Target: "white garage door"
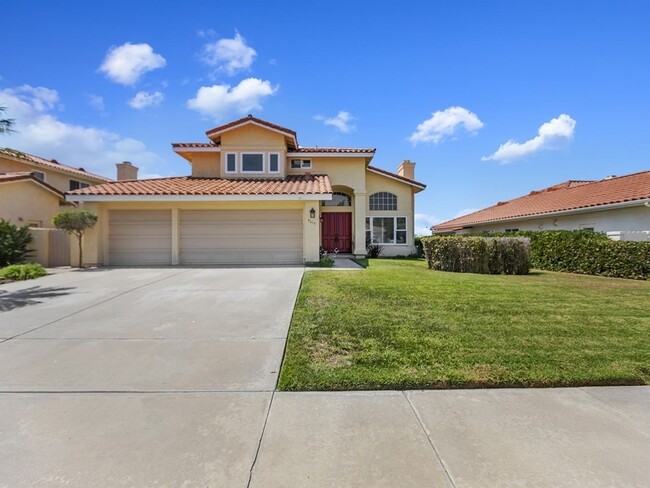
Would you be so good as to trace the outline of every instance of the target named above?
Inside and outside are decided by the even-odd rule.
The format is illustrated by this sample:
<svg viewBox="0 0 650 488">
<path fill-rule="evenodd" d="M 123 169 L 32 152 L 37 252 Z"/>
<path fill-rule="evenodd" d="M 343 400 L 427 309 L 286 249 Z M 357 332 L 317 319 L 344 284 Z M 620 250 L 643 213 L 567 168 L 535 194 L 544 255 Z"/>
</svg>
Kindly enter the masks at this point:
<svg viewBox="0 0 650 488">
<path fill-rule="evenodd" d="M 301 264 L 303 256 L 302 210 L 262 211 L 180 211 L 180 262 L 185 265 L 220 264 Z"/>
<path fill-rule="evenodd" d="M 171 265 L 171 211 L 167 210 L 155 211 L 132 211 L 109 211 L 109 265 Z"/>
</svg>

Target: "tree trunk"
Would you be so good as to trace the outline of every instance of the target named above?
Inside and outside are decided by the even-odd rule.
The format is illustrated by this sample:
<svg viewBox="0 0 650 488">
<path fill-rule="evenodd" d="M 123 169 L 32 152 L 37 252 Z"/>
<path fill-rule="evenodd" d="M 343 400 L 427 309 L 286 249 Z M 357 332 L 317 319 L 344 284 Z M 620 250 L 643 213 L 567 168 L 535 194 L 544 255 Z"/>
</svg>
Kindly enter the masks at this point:
<svg viewBox="0 0 650 488">
<path fill-rule="evenodd" d="M 78 234 L 79 255 L 79 264 L 78 266 L 81 270 L 83 261 L 82 256 L 82 234 Z"/>
</svg>

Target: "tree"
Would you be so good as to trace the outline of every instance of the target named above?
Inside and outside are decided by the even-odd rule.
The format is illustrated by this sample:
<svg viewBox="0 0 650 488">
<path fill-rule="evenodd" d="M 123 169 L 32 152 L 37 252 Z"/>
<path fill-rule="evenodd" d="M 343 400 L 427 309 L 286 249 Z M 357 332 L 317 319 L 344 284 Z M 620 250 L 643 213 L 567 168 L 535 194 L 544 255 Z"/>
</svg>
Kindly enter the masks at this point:
<svg viewBox="0 0 650 488">
<path fill-rule="evenodd" d="M 82 209 L 74 210 L 61 212 L 55 215 L 52 222 L 55 227 L 69 234 L 77 236 L 79 249 L 79 268 L 82 268 L 83 263 L 82 252 L 82 242 L 83 236 L 86 230 L 92 228 L 97 223 L 98 217 L 96 213 Z"/>
<path fill-rule="evenodd" d="M 0 133 L 4 133 L 13 132 L 14 120 L 15 119 L 10 119 L 6 118 L 8 119 L 0 119 Z M 6 108 L 2 106 L 0 106 L 0 115 L 5 113 L 6 112 Z"/>
</svg>

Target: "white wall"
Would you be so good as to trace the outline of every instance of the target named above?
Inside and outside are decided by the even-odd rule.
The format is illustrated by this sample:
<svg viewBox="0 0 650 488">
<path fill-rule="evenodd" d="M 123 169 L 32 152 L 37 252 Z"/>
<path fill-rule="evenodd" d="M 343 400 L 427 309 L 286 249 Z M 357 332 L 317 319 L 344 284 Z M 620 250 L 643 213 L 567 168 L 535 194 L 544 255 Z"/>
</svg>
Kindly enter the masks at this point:
<svg viewBox="0 0 650 488">
<path fill-rule="evenodd" d="M 641 205 L 639 206 L 564 215 L 554 217 L 534 218 L 479 225 L 474 226 L 469 232 L 473 233 L 489 231 L 496 232 L 503 232 L 507 229 L 532 230 L 579 230 L 585 228 L 593 228 L 597 232 L 623 232 L 623 236 L 628 232 L 650 231 L 650 208 Z"/>
</svg>

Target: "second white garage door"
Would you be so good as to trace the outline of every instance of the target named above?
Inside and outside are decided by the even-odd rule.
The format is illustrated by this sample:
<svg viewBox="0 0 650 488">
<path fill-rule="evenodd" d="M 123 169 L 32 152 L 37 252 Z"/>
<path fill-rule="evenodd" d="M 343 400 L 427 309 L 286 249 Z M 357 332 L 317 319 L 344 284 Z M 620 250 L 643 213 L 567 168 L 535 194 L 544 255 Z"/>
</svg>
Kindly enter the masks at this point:
<svg viewBox="0 0 650 488">
<path fill-rule="evenodd" d="M 222 211 L 201 210 L 199 211 L 180 211 L 180 263 L 187 265 L 263 264 L 302 264 L 303 258 L 302 210 L 254 211 Z"/>
</svg>

